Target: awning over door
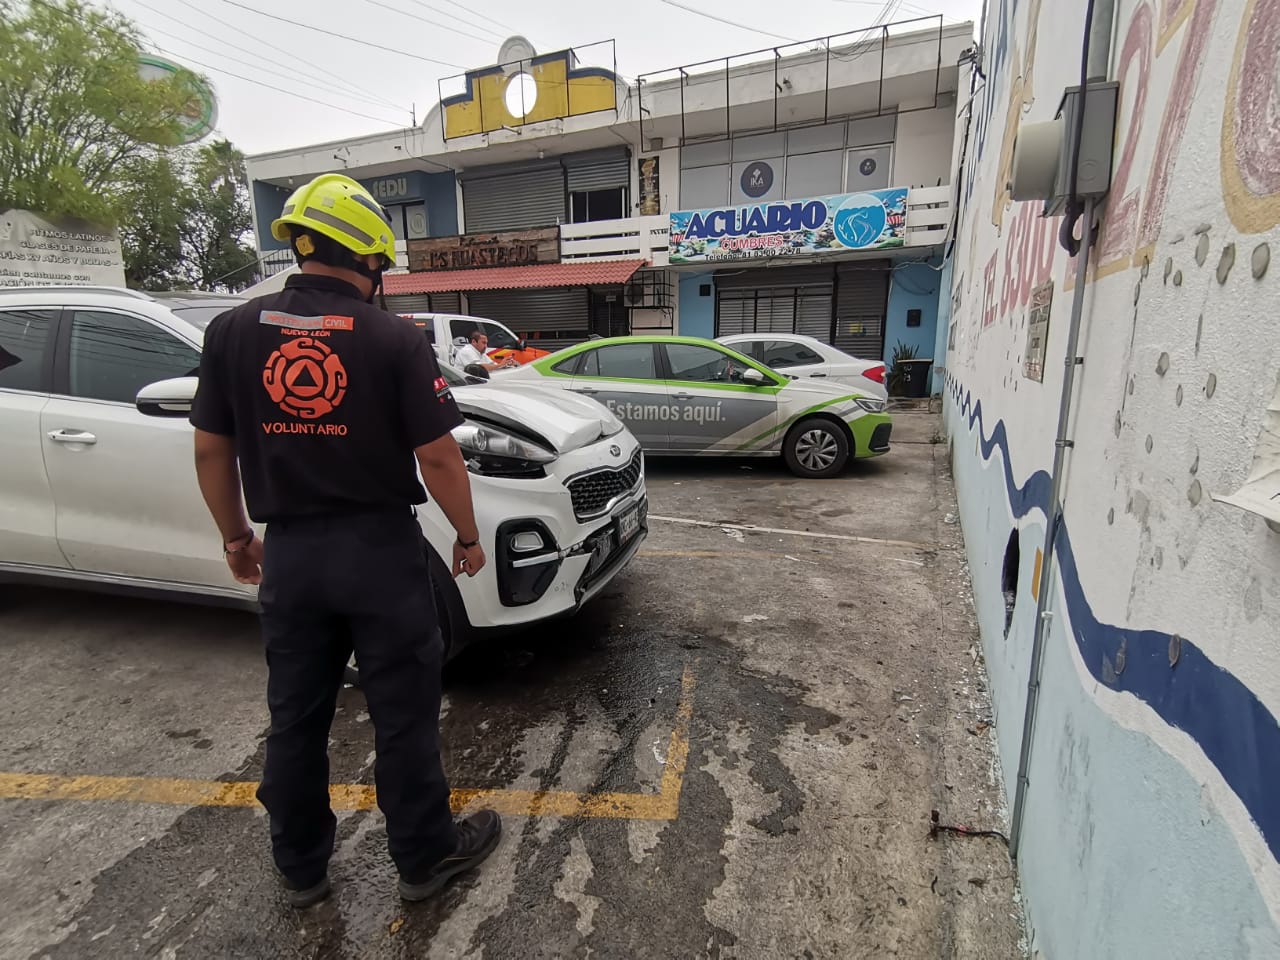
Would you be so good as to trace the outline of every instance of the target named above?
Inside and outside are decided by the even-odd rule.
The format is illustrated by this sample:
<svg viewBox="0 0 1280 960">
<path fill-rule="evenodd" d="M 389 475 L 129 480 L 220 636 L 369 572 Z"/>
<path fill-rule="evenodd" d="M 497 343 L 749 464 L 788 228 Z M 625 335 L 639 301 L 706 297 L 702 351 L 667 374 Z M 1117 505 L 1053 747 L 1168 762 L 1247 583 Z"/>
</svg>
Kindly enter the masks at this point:
<svg viewBox="0 0 1280 960">
<path fill-rule="evenodd" d="M 384 276 L 384 292 L 389 296 L 456 291 L 465 291 L 613 285 L 625 283 L 647 261 L 635 259 L 606 261 L 577 261 L 564 263 L 451 271 L 425 271 Z"/>
</svg>

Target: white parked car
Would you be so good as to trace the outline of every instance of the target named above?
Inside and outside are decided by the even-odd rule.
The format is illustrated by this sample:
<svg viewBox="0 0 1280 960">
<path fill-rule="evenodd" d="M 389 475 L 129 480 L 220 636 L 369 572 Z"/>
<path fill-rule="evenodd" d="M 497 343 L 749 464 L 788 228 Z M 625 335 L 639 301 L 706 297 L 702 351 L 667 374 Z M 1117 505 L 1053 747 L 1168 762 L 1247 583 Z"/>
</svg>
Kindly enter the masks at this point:
<svg viewBox="0 0 1280 960">
<path fill-rule="evenodd" d="M 189 412 L 204 326 L 235 301 L 166 305 L 145 294 L 110 287 L 0 290 L 0 582 L 32 582 L 124 592 L 145 592 L 253 607 L 257 591 L 232 579 L 195 479 Z M 452 580 L 445 566 L 455 534 L 434 502 L 419 508 L 446 637 L 455 652 L 472 629 L 508 628 L 573 612 L 605 586 L 631 560 L 648 531 L 643 455 L 636 440 L 615 416 L 594 400 L 532 387 L 477 385 L 458 371 L 445 369 L 467 422 L 454 431 L 471 468 L 476 516 L 489 562 L 477 577 Z"/>
<path fill-rule="evenodd" d="M 884 363 L 855 358 L 820 340 L 804 335 L 780 333 L 747 333 L 719 337 L 718 342 L 723 343 L 792 379 L 812 378 L 824 379 L 854 387 L 872 396 L 887 400 L 885 381 L 886 372 Z"/>
</svg>

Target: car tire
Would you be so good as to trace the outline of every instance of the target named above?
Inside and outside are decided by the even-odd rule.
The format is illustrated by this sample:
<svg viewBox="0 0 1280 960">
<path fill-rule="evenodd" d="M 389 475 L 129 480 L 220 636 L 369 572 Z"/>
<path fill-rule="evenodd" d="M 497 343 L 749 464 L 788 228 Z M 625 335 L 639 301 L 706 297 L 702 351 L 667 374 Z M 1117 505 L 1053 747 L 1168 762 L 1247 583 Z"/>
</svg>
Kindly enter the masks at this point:
<svg viewBox="0 0 1280 960">
<path fill-rule="evenodd" d="M 809 479 L 820 479 L 834 477 L 844 470 L 850 456 L 850 437 L 842 426 L 831 420 L 821 417 L 811 417 L 796 424 L 788 433 L 783 445 L 783 454 L 787 467 L 798 477 Z"/>
<path fill-rule="evenodd" d="M 472 632 L 459 591 L 449 568 L 433 549 L 424 541 L 424 548 L 427 552 L 429 571 L 435 607 L 444 651 L 443 662 L 447 663 L 463 650 Z M 353 655 L 345 668 L 344 682 L 353 686 L 359 686 L 358 666 Z"/>
</svg>

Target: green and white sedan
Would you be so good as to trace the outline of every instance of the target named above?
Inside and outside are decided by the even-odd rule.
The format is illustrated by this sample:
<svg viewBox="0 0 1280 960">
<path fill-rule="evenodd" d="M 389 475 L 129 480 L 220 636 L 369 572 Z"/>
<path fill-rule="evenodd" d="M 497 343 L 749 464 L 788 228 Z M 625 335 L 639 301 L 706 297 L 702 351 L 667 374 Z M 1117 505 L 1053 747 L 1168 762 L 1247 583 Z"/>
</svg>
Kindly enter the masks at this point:
<svg viewBox="0 0 1280 960">
<path fill-rule="evenodd" d="M 633 336 L 590 340 L 513 370 L 496 372 L 493 380 L 521 379 L 584 394 L 604 404 L 625 423 L 646 451 L 657 454 L 746 456 L 783 456 L 789 468 L 801 478 L 827 478 L 841 473 L 850 458 L 874 457 L 888 452 L 892 426 L 883 400 L 844 385 L 788 378 L 721 343 L 698 338 L 663 336 Z"/>
</svg>

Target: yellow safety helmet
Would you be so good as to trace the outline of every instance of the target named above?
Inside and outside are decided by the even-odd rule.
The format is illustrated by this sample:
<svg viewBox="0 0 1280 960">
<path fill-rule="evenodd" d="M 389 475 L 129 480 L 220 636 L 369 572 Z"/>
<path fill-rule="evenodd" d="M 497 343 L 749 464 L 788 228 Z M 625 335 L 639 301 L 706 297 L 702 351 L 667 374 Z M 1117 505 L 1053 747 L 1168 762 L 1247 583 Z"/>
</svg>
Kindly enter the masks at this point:
<svg viewBox="0 0 1280 960">
<path fill-rule="evenodd" d="M 280 217 L 273 221 L 271 229 L 274 239 L 285 242 L 290 240 L 289 226 L 301 227 L 327 237 L 358 255 L 381 254 L 391 266 L 395 264 L 395 238 L 389 217 L 369 192 L 355 180 L 339 174 L 323 174 L 293 192 L 286 201 Z"/>
</svg>

